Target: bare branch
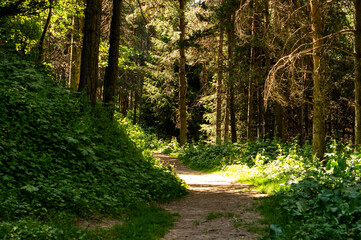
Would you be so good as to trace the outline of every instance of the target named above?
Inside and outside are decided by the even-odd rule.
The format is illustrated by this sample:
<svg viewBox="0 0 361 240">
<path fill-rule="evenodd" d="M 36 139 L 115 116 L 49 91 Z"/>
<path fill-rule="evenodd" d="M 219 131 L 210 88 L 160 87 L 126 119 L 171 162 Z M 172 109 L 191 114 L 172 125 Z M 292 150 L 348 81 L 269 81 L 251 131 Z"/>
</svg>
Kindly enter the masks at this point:
<svg viewBox="0 0 361 240">
<path fill-rule="evenodd" d="M 305 43 L 300 45 L 294 50 L 289 54 L 279 59 L 269 72 L 265 82 L 264 98 L 265 104 L 266 109 L 267 105 L 269 99 L 273 99 L 273 100 L 278 102 L 282 105 L 287 105 L 286 101 L 276 90 L 279 84 L 276 80 L 277 73 L 282 69 L 289 67 L 291 71 L 295 69 L 295 64 L 297 60 L 304 56 L 308 55 L 312 55 L 314 48 L 312 48 L 313 44 L 317 42 L 325 40 L 341 34 L 353 33 L 355 31 L 352 29 L 345 29 L 328 35 L 321 38 L 316 41 L 312 42 Z M 331 48 L 335 49 L 340 50 L 350 55 L 353 55 L 353 53 L 347 50 L 341 48 L 337 46 L 327 44 L 323 44 L 318 48 Z M 300 49 L 307 47 L 309 47 L 303 50 Z"/>
</svg>

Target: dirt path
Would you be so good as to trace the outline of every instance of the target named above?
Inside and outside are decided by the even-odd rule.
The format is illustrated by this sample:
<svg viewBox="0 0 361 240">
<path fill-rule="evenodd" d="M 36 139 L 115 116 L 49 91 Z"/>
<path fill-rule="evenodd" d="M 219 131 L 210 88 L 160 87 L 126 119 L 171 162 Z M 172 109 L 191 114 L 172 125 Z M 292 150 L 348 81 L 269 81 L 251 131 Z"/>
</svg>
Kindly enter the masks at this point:
<svg viewBox="0 0 361 240">
<path fill-rule="evenodd" d="M 167 204 L 160 205 L 170 212 L 179 214 L 179 218 L 175 225 L 164 238 L 164 240 L 223 240 L 246 239 L 257 239 L 258 236 L 256 232 L 260 230 L 261 227 L 258 221 L 262 216 L 250 210 L 253 204 L 253 198 L 264 196 L 260 194 L 244 191 L 249 185 L 238 183 L 233 179 L 212 174 L 208 174 L 192 170 L 183 165 L 178 159 L 170 157 L 164 154 L 155 153 L 154 157 L 159 158 L 166 164 L 174 165 L 174 168 L 179 177 L 183 179 L 188 185 L 189 194 L 185 197 Z"/>
</svg>

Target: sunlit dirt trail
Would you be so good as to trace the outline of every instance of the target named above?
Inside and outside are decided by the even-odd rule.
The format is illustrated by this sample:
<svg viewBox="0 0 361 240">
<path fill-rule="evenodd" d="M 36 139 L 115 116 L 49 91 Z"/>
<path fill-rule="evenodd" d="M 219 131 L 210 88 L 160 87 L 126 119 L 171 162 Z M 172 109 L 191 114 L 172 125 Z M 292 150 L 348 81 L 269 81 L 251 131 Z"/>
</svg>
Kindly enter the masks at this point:
<svg viewBox="0 0 361 240">
<path fill-rule="evenodd" d="M 258 239 L 258 233 L 262 227 L 258 221 L 262 218 L 259 214 L 252 211 L 254 198 L 262 197 L 263 195 L 244 190 L 251 186 L 244 184 L 240 184 L 233 179 L 212 174 L 208 174 L 192 170 L 183 165 L 178 159 L 170 157 L 164 154 L 155 153 L 153 157 L 158 158 L 165 164 L 172 165 L 179 177 L 183 179 L 189 187 L 189 194 L 183 198 L 160 206 L 173 213 L 178 213 L 179 217 L 174 226 L 163 239 L 166 240 L 181 240 L 186 239 L 193 240 L 222 240 L 245 239 Z M 207 220 L 207 216 L 213 213 L 214 219 Z"/>
</svg>

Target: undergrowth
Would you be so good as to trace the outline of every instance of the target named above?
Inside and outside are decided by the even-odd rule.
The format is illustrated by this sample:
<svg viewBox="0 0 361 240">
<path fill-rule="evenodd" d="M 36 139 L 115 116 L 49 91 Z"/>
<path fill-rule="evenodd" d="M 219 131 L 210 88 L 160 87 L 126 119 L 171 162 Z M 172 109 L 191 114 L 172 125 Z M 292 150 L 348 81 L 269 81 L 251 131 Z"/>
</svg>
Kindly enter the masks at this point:
<svg viewBox="0 0 361 240">
<path fill-rule="evenodd" d="M 170 169 L 157 164 L 149 154 L 141 154 L 148 146 L 140 146 L 140 151 L 127 134 L 119 116 L 115 116 L 118 121 L 108 120 L 100 105 L 92 109 L 85 98 L 80 94 L 58 86 L 47 69 L 43 66 L 33 64 L 13 55 L 0 50 L 0 133 L 0 231 L 8 233 L 3 239 L 31 239 L 25 234 L 29 234 L 36 239 L 42 239 L 42 236 L 57 236 L 50 239 L 63 239 L 64 229 L 55 228 L 47 223 L 56 215 L 87 217 L 95 214 L 118 215 L 129 209 L 154 201 L 167 201 L 185 195 L 185 189 L 181 182 Z M 74 239 L 81 239 L 83 231 L 74 230 Z"/>
<path fill-rule="evenodd" d="M 251 190 L 268 193 L 268 197 L 260 200 L 261 204 L 260 209 L 265 217 L 264 221 L 270 225 L 268 239 L 361 239 L 361 189 L 360 185 L 361 153 L 353 151 L 350 145 L 331 140 L 328 143 L 325 160 L 327 164 L 323 167 L 312 155 L 312 145 L 306 144 L 300 147 L 297 142 L 285 144 L 275 140 L 269 141 L 256 141 L 252 143 L 240 143 L 220 145 L 192 145 L 187 148 L 180 149 L 179 156 L 185 164 L 196 169 L 234 177 L 241 182 L 246 182 L 256 186 Z"/>
</svg>

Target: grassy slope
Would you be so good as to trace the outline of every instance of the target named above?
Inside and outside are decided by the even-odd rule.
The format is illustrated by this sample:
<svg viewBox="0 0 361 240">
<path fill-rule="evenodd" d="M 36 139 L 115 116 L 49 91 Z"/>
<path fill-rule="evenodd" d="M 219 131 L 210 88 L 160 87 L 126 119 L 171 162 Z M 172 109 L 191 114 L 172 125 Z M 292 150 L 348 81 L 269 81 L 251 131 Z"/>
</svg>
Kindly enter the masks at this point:
<svg viewBox="0 0 361 240">
<path fill-rule="evenodd" d="M 48 71 L 42 66 L 35 66 L 17 57 L 0 50 L 0 130 L 0 234 L 10 234 L 12 230 L 19 234 L 19 239 L 27 239 L 26 234 L 30 232 L 19 226 L 35 224 L 31 229 L 39 228 L 34 239 L 42 239 L 41 234 L 45 236 L 61 236 L 65 231 L 56 231 L 50 226 L 41 224 L 43 220 L 55 219 L 59 214 L 65 218 L 77 216 L 87 217 L 96 214 L 116 215 L 130 208 L 153 201 L 166 201 L 184 195 L 185 190 L 180 181 L 169 170 L 155 164 L 151 158 L 143 156 L 119 124 L 115 121 L 111 122 L 99 116 L 105 115 L 100 107 L 96 108 L 93 115 L 89 106 L 80 94 L 57 86 Z M 71 230 L 77 236 L 84 233 Z"/>
</svg>

